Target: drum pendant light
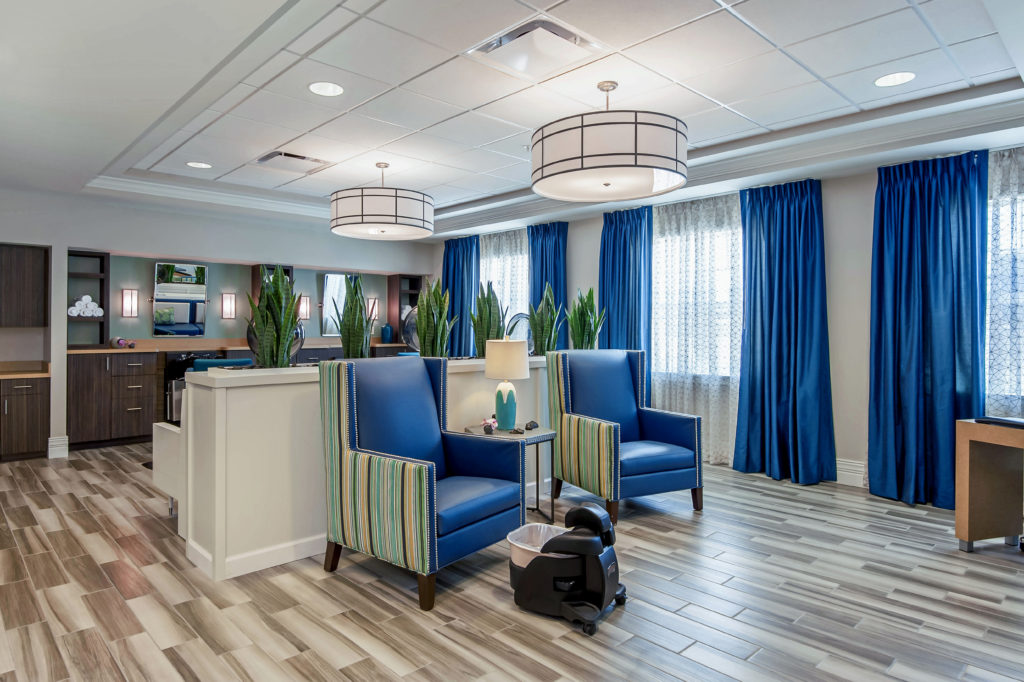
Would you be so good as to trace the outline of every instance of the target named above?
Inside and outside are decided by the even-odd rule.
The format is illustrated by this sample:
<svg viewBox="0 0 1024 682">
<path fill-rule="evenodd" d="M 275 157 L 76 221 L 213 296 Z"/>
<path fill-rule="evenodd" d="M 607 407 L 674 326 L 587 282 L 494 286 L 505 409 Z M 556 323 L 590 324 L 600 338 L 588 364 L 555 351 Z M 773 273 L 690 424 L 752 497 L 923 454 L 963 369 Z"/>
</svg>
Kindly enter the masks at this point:
<svg viewBox="0 0 1024 682">
<path fill-rule="evenodd" d="M 408 240 L 425 238 L 433 234 L 434 208 L 432 197 L 417 191 L 384 187 L 384 170 L 390 166 L 385 162 L 377 162 L 375 166 L 381 170 L 381 188 L 360 187 L 340 190 L 331 195 L 331 230 L 334 234 L 362 239 L 385 240 Z"/>
<path fill-rule="evenodd" d="M 606 95 L 606 110 L 580 114 L 556 120 L 536 130 L 532 137 L 532 188 L 535 193 L 554 199 L 577 202 L 597 202 L 620 201 L 651 197 L 681 188 L 687 181 L 687 125 L 671 115 L 645 111 L 609 109 L 609 93 L 619 85 L 614 81 L 602 81 L 596 86 Z"/>
</svg>

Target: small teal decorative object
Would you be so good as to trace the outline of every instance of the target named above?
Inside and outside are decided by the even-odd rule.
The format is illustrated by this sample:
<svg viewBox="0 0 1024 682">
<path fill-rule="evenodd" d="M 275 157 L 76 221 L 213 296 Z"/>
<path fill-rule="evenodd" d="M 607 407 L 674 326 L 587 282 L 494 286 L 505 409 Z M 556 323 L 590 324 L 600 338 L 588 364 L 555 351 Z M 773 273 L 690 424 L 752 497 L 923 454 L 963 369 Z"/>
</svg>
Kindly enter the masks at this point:
<svg viewBox="0 0 1024 682">
<path fill-rule="evenodd" d="M 516 411 L 517 405 L 515 387 L 509 382 L 506 381 L 499 383 L 496 394 L 495 413 L 498 422 L 497 429 L 508 431 L 515 427 Z"/>
<path fill-rule="evenodd" d="M 380 328 L 381 339 L 381 343 L 386 344 L 391 343 L 393 338 L 393 329 L 390 324 L 385 324 Z"/>
</svg>

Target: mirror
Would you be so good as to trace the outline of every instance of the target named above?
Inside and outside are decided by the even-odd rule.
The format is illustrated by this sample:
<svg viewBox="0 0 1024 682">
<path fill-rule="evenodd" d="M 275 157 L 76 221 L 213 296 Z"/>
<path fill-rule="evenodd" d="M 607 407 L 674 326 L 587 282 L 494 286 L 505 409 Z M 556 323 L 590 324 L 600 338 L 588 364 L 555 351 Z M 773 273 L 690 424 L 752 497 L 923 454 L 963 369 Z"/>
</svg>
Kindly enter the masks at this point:
<svg viewBox="0 0 1024 682">
<path fill-rule="evenodd" d="M 323 296 L 321 308 L 321 336 L 340 336 L 340 331 L 335 320 L 335 303 L 339 312 L 343 312 L 346 293 L 345 279 L 347 275 L 331 273 L 324 275 Z"/>
<path fill-rule="evenodd" d="M 207 266 L 201 265 L 166 263 L 156 263 L 153 311 L 153 336 L 203 336 L 205 332 L 205 319 L 207 304 Z"/>
</svg>

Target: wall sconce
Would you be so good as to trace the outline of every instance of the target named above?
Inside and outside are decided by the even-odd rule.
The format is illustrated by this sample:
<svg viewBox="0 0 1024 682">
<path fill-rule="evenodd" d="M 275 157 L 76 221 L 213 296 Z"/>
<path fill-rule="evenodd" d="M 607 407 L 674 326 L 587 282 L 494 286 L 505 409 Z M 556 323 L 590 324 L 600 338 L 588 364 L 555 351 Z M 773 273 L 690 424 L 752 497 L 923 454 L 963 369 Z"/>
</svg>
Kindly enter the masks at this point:
<svg viewBox="0 0 1024 682">
<path fill-rule="evenodd" d="M 127 318 L 138 318 L 138 289 L 122 289 L 122 317 Z"/>
<path fill-rule="evenodd" d="M 374 297 L 367 298 L 367 307 L 369 314 L 370 319 L 377 322 L 378 316 L 378 298 Z"/>
<path fill-rule="evenodd" d="M 306 295 L 302 295 L 299 299 L 299 306 L 298 315 L 300 320 L 309 320 L 311 315 L 311 306 L 310 297 Z"/>
<path fill-rule="evenodd" d="M 235 293 L 222 293 L 222 309 L 221 313 L 222 319 L 235 319 L 236 315 L 235 298 Z"/>
</svg>

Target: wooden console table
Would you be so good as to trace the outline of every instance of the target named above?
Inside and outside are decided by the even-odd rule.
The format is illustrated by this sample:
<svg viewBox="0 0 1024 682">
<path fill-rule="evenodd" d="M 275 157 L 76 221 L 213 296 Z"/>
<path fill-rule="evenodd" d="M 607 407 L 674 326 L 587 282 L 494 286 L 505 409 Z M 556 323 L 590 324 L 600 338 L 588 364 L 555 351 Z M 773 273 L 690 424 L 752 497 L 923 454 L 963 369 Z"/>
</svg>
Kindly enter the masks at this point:
<svg viewBox="0 0 1024 682">
<path fill-rule="evenodd" d="M 955 532 L 961 551 L 972 552 L 974 541 L 1002 537 L 1007 545 L 1017 545 L 1022 529 L 1022 506 L 1024 502 L 1024 429 L 979 423 L 974 420 L 958 420 L 956 424 L 956 495 Z"/>
</svg>

